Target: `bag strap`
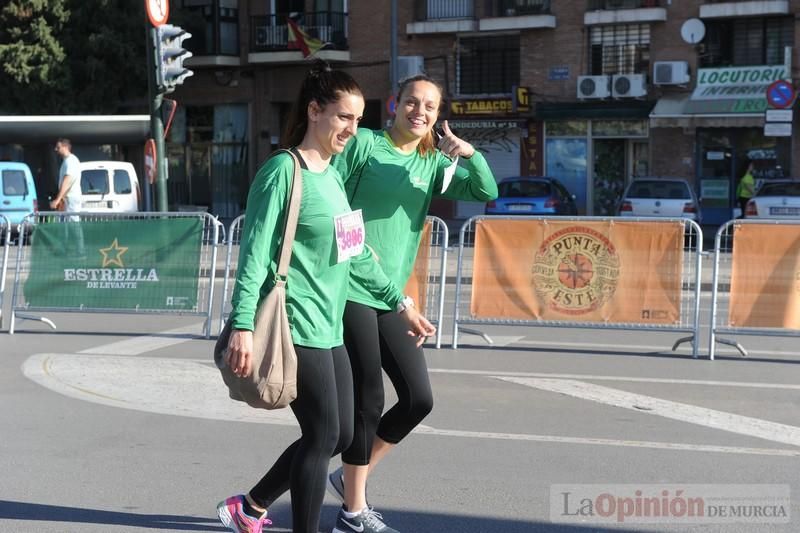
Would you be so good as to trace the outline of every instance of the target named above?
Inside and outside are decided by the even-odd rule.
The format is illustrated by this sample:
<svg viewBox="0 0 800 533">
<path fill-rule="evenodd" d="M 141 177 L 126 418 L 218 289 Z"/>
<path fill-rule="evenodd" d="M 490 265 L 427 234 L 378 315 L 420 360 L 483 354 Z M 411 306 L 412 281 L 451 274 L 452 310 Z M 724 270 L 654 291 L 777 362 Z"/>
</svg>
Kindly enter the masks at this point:
<svg viewBox="0 0 800 533">
<path fill-rule="evenodd" d="M 288 208 L 284 228 L 284 233 L 278 263 L 277 275 L 279 279 L 276 281 L 285 280 L 288 273 L 288 268 L 292 253 L 292 247 L 294 240 L 297 226 L 302 195 L 302 176 L 300 163 L 295 153 L 290 150 L 284 150 L 292 157 L 294 165 L 294 171 L 290 194 L 287 197 Z"/>
</svg>

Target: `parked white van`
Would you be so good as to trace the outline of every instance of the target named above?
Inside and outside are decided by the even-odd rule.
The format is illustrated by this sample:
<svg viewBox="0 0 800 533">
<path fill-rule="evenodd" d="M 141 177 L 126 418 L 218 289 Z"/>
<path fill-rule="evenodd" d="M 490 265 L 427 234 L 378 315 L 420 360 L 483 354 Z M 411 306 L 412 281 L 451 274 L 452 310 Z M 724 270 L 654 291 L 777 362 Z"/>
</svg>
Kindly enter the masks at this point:
<svg viewBox="0 0 800 533">
<path fill-rule="evenodd" d="M 131 163 L 116 161 L 88 161 L 80 163 L 81 175 L 82 204 L 81 211 L 92 213 L 114 213 L 135 212 L 139 211 L 140 189 L 135 169 Z"/>
</svg>

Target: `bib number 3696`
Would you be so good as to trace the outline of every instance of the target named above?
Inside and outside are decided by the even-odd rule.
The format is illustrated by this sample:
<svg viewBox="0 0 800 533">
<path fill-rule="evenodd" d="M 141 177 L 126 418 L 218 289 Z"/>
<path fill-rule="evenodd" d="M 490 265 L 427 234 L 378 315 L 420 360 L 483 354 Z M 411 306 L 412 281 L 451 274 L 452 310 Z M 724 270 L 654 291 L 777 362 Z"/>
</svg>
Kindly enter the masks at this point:
<svg viewBox="0 0 800 533">
<path fill-rule="evenodd" d="M 363 251 L 365 235 L 362 212 L 361 209 L 339 215 L 334 218 L 335 235 L 338 249 L 338 263 L 358 255 Z"/>
</svg>

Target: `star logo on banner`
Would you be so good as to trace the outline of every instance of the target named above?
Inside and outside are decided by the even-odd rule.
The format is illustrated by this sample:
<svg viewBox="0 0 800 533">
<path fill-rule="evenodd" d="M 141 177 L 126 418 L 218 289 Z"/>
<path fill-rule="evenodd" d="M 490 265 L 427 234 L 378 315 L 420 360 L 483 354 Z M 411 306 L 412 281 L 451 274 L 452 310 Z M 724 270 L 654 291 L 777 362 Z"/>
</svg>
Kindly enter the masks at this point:
<svg viewBox="0 0 800 533">
<path fill-rule="evenodd" d="M 104 268 L 111 265 L 116 265 L 124 269 L 124 265 L 122 260 L 122 256 L 128 249 L 128 247 L 119 246 L 117 237 L 115 238 L 110 246 L 106 248 L 99 249 L 99 251 L 103 256 L 102 267 Z"/>
</svg>

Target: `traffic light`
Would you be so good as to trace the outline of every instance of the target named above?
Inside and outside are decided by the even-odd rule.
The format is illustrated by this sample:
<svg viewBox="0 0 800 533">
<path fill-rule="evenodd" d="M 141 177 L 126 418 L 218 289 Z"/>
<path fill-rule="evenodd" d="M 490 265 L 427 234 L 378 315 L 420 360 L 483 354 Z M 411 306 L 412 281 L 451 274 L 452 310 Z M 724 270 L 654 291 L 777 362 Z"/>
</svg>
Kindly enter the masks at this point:
<svg viewBox="0 0 800 533">
<path fill-rule="evenodd" d="M 192 53 L 183 48 L 183 42 L 192 37 L 190 33 L 179 27 L 168 24 L 162 24 L 156 28 L 156 83 L 159 91 L 163 93 L 173 92 L 177 85 L 182 84 L 185 79 L 194 73 L 187 69 L 183 66 L 183 60 L 192 57 Z"/>
</svg>

